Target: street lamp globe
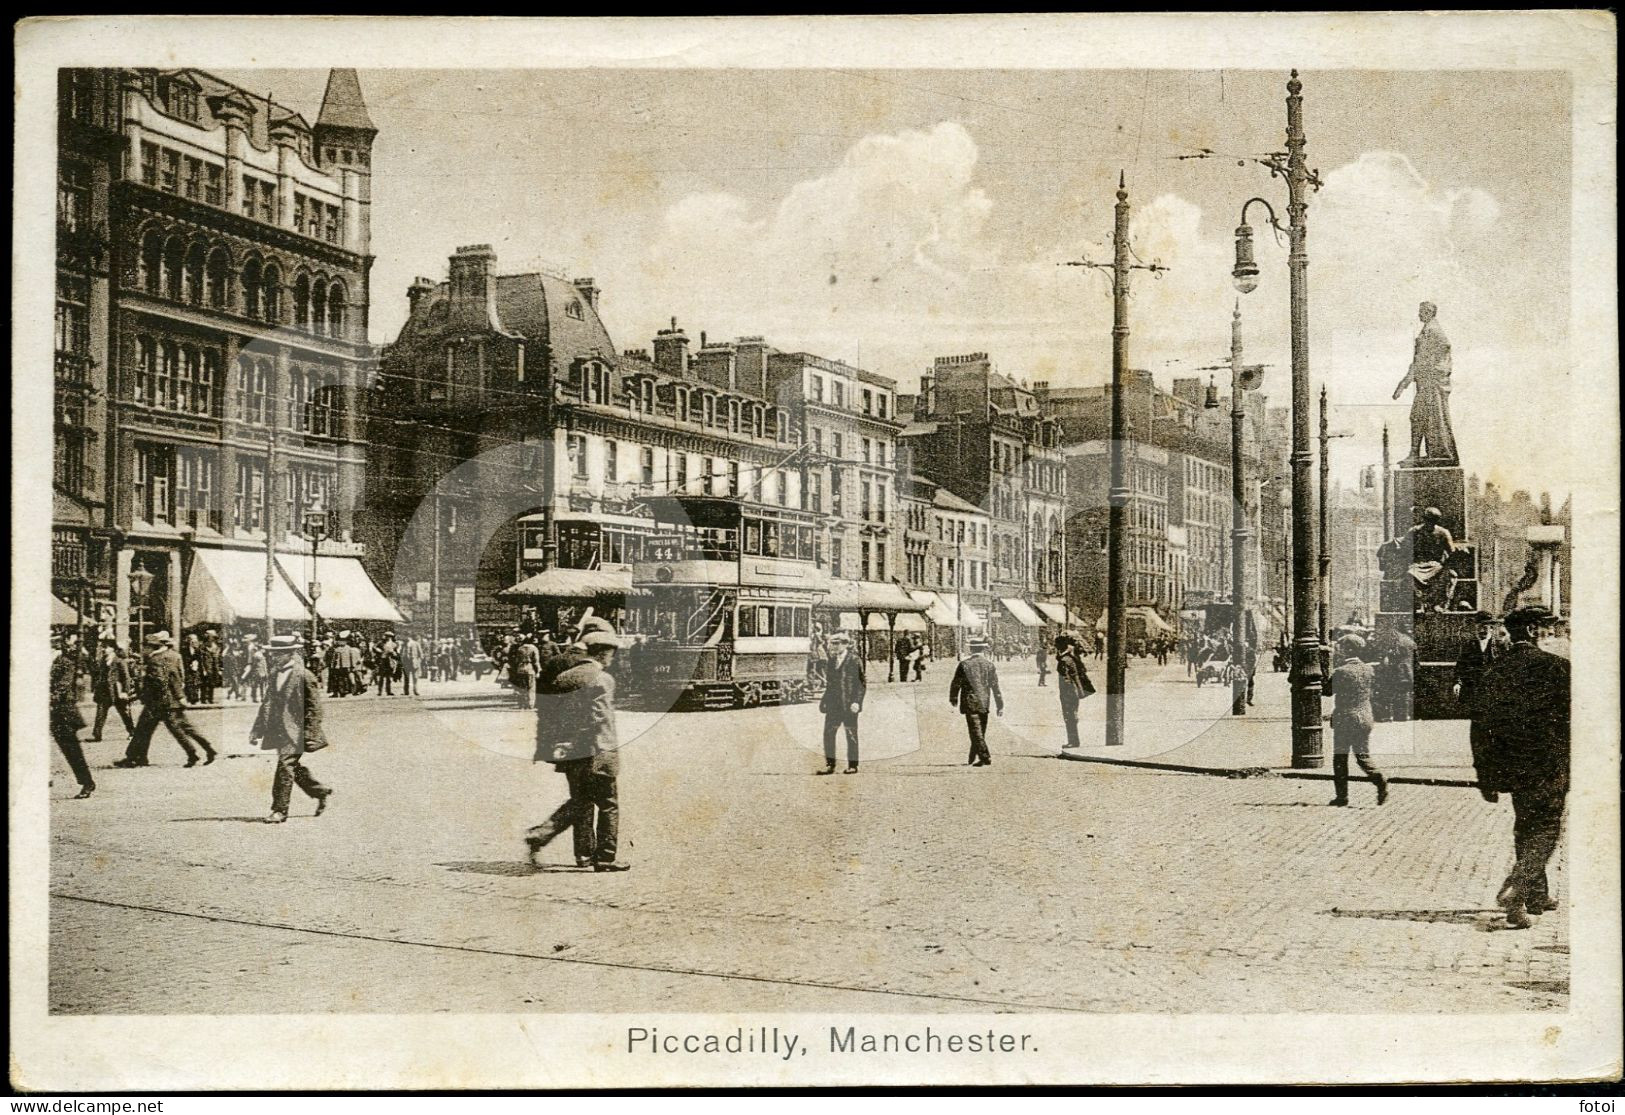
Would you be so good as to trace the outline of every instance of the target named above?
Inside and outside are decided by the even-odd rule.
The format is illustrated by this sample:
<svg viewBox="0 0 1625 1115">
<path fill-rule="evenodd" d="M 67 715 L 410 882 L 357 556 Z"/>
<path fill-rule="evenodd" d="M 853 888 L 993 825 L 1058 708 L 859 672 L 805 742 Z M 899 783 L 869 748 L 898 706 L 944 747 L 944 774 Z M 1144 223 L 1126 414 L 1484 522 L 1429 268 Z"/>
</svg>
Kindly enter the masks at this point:
<svg viewBox="0 0 1625 1115">
<path fill-rule="evenodd" d="M 1211 375 L 1206 391 L 1204 405 L 1205 409 L 1218 409 L 1219 405 L 1219 397 L 1214 379 Z"/>
<path fill-rule="evenodd" d="M 1236 229 L 1236 259 L 1232 275 L 1234 286 L 1241 294 L 1251 293 L 1258 285 L 1259 269 L 1254 259 L 1251 226 L 1244 223 Z"/>
<path fill-rule="evenodd" d="M 143 567 L 137 567 L 129 573 L 129 580 L 133 596 L 138 600 L 144 599 L 154 579 L 154 575 Z"/>
</svg>

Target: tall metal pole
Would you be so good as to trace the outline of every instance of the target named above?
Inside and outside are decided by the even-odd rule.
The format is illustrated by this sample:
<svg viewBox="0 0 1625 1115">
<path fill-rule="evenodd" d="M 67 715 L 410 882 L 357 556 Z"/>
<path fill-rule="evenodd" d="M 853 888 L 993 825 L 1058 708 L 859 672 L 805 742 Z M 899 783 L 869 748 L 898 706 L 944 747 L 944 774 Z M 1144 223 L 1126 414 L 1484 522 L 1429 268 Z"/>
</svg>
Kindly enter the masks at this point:
<svg viewBox="0 0 1625 1115">
<path fill-rule="evenodd" d="M 441 495 L 437 488 L 434 498 L 434 527 L 432 537 L 432 585 L 431 636 L 437 645 L 440 638 L 440 609 L 441 605 L 440 588 L 441 513 Z"/>
<path fill-rule="evenodd" d="M 1317 768 L 1324 764 L 1321 718 L 1322 674 L 1312 606 L 1316 575 L 1311 559 L 1311 520 L 1310 376 L 1308 342 L 1307 229 L 1307 189 L 1312 180 L 1303 155 L 1306 139 L 1302 124 L 1301 83 L 1294 69 L 1287 86 L 1287 163 L 1285 172 L 1289 191 L 1289 258 L 1292 388 L 1292 531 L 1293 603 L 1295 628 L 1292 685 L 1292 767 Z"/>
<path fill-rule="evenodd" d="M 1319 431 L 1318 562 L 1319 581 L 1318 588 L 1318 634 L 1320 647 L 1327 647 L 1331 557 L 1328 545 L 1328 533 L 1329 435 L 1327 389 L 1323 384 L 1319 398 Z"/>
<path fill-rule="evenodd" d="M 1231 563 L 1233 612 L 1232 663 L 1240 667 L 1245 661 L 1246 630 L 1244 620 L 1246 608 L 1244 569 L 1246 542 L 1250 534 L 1245 513 L 1243 463 L 1244 415 L 1243 410 L 1241 317 L 1238 303 L 1233 315 L 1231 353 L 1231 441 L 1232 500 Z M 1231 715 L 1242 716 L 1246 711 L 1247 678 L 1237 670 L 1233 682 Z"/>
<path fill-rule="evenodd" d="M 1115 210 L 1113 284 L 1114 309 L 1111 420 L 1111 448 L 1108 521 L 1107 669 L 1105 745 L 1123 745 L 1126 678 L 1126 618 L 1127 605 L 1124 560 L 1124 543 L 1126 508 L 1129 497 L 1124 465 L 1124 384 L 1128 360 L 1129 206 L 1125 179 L 1121 171 Z"/>
<path fill-rule="evenodd" d="M 275 520 L 277 476 L 277 431 L 280 403 L 267 398 L 265 404 L 269 426 L 267 448 L 267 460 L 263 486 L 265 546 L 264 599 L 264 634 L 267 644 L 274 637 L 275 627 L 271 604 L 276 576 L 275 561 Z"/>
<path fill-rule="evenodd" d="M 1382 432 L 1382 468 L 1381 483 L 1382 533 L 1381 542 L 1385 542 L 1394 535 L 1392 523 L 1390 480 L 1390 460 L 1389 429 L 1385 422 Z"/>
</svg>

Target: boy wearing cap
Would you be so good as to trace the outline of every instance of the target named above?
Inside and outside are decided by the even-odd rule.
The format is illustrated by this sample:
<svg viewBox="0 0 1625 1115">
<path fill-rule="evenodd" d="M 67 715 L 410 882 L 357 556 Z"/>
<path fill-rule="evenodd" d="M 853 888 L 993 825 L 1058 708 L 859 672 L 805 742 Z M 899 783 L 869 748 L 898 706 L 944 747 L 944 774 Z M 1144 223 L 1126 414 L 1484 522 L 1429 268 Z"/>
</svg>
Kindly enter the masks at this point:
<svg viewBox="0 0 1625 1115">
<path fill-rule="evenodd" d="M 991 705 L 996 705 L 998 715 L 1002 717 L 1003 701 L 995 665 L 986 656 L 988 640 L 979 636 L 970 642 L 971 655 L 959 663 L 950 685 L 949 701 L 959 709 L 965 719 L 970 740 L 969 766 L 991 766 L 991 759 L 986 740 L 986 729 Z"/>
<path fill-rule="evenodd" d="M 301 761 L 305 753 L 328 745 L 322 727 L 321 686 L 303 662 L 304 643 L 298 635 L 274 636 L 266 648 L 271 661 L 272 677 L 250 733 L 250 745 L 277 752 L 277 765 L 273 783 L 271 812 L 266 823 L 285 823 L 294 785 L 316 801 L 315 815 L 321 816 L 333 791 L 320 783 Z"/>
<path fill-rule="evenodd" d="M 215 749 L 191 724 L 185 712 L 185 668 L 181 655 L 173 649 L 171 635 L 161 629 L 145 638 L 148 649 L 141 686 L 142 711 L 123 758 L 114 762 L 114 767 L 133 768 L 149 765 L 148 754 L 153 734 L 161 722 L 187 754 L 186 768 L 198 765 L 198 754 L 192 744 L 202 749 L 204 766 L 212 763 L 217 756 Z"/>
<path fill-rule="evenodd" d="M 1514 813 L 1514 865 L 1496 898 L 1505 911 L 1509 928 L 1529 928 L 1531 917 L 1557 907 L 1550 897 L 1546 868 L 1559 840 L 1569 781 L 1570 749 L 1570 667 L 1568 661 L 1539 647 L 1556 620 L 1544 607 L 1524 607 L 1509 614 L 1504 621 L 1512 646 L 1485 670 L 1474 716 L 1484 727 L 1473 754 L 1481 796 L 1494 803 L 1502 791 L 1510 792 Z"/>
<path fill-rule="evenodd" d="M 615 680 L 609 670 L 621 641 L 611 632 L 591 629 L 581 637 L 582 658 L 550 678 L 539 700 L 536 761 L 551 761 L 567 779 L 570 796 L 547 820 L 527 831 L 526 842 L 531 863 L 537 864 L 539 851 L 567 827 L 574 831 L 576 865 L 600 872 L 622 872 L 631 866 L 618 860 L 618 740 L 614 710 Z"/>
<path fill-rule="evenodd" d="M 838 732 L 845 730 L 847 765 L 845 773 L 856 773 L 859 768 L 858 716 L 861 711 L 866 689 L 866 681 L 862 665 L 850 651 L 850 637 L 845 631 L 837 631 L 829 637 L 830 657 L 827 667 L 826 687 L 820 699 L 819 708 L 825 715 L 823 737 L 826 766 L 818 774 L 829 775 L 836 770 L 836 737 Z"/>
</svg>

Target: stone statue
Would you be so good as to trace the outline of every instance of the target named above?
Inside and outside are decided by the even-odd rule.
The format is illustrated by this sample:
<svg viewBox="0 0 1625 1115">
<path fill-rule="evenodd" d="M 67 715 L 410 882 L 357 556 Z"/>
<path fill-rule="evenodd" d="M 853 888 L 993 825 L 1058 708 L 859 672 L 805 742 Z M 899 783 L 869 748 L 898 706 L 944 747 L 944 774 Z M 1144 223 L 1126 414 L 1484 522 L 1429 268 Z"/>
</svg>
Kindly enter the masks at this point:
<svg viewBox="0 0 1625 1115">
<path fill-rule="evenodd" d="M 1440 511 L 1432 506 L 1421 510 L 1421 521 L 1415 524 L 1402 536 L 1385 542 L 1378 550 L 1378 563 L 1387 578 L 1408 577 L 1415 595 L 1415 610 L 1443 612 L 1448 609 L 1458 577 L 1450 563 L 1458 548 L 1450 532 L 1442 524 Z"/>
<path fill-rule="evenodd" d="M 1419 317 L 1423 324 L 1416 338 L 1413 360 L 1406 375 L 1396 387 L 1393 398 L 1397 400 L 1408 386 L 1416 386 L 1410 418 L 1411 447 L 1409 461 L 1424 459 L 1455 465 L 1459 463 L 1448 411 L 1451 376 L 1451 354 L 1449 341 L 1436 321 L 1436 306 L 1429 301 L 1420 304 Z"/>
</svg>

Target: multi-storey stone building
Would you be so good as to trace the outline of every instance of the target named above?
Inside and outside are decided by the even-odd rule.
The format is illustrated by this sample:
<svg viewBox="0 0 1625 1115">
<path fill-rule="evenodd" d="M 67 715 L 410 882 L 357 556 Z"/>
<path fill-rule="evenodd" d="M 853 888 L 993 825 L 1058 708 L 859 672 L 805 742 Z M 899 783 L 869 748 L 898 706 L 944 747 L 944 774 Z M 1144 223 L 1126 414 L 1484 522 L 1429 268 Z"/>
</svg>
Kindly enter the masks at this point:
<svg viewBox="0 0 1625 1115">
<path fill-rule="evenodd" d="M 959 499 L 982 510 L 989 519 L 987 592 L 999 603 L 991 622 L 995 633 L 1047 624 L 1064 625 L 1066 468 L 1061 454 L 1061 424 L 1040 406 L 1039 393 L 995 371 L 986 352 L 936 358 L 931 369 L 921 377 L 920 395 L 902 400 L 912 420 L 902 433 L 914 470 L 941 485 Z"/>
<path fill-rule="evenodd" d="M 147 626 L 299 619 L 308 606 L 310 544 L 304 532 L 319 519 L 324 537 L 317 575 L 330 589 L 320 608 L 333 619 L 392 617 L 358 563 L 352 516 L 362 477 L 361 403 L 373 372 L 367 328 L 372 127 L 354 70 L 333 70 L 315 126 L 293 110 L 198 70 L 63 70 L 60 97 L 56 485 L 57 570 L 76 576 L 53 579 L 122 632 L 131 619 L 133 585 L 138 623 Z"/>
</svg>

